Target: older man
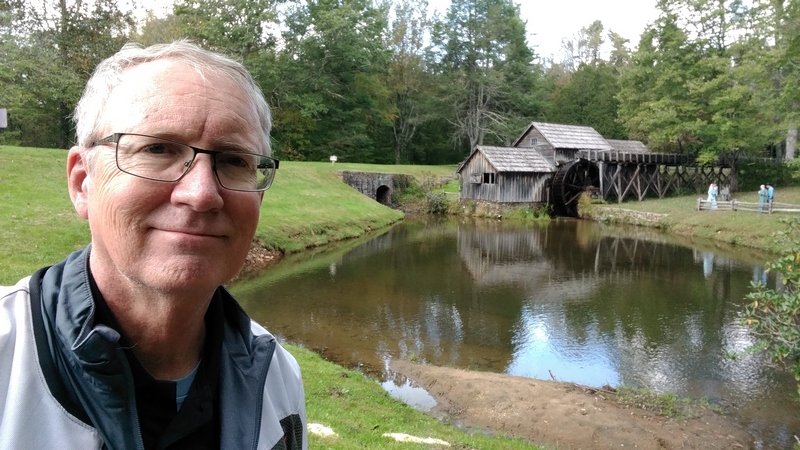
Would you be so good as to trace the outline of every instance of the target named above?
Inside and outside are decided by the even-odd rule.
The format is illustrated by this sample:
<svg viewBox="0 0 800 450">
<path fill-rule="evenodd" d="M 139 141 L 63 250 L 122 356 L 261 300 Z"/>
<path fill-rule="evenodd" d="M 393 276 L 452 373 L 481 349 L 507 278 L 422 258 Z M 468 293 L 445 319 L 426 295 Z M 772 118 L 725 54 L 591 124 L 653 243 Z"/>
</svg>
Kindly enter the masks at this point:
<svg viewBox="0 0 800 450">
<path fill-rule="evenodd" d="M 264 191 L 269 188 L 279 162 L 269 157 L 270 112 L 263 96 L 246 70 L 238 63 L 185 42 L 142 48 L 130 44 L 97 67 L 76 109 L 77 143 L 67 156 L 68 191 L 78 214 L 89 221 L 92 244 L 9 288 L 0 288 L 0 448 L 222 449 L 290 449 L 307 447 L 303 385 L 297 363 L 263 328 L 251 321 L 222 285 L 232 279 L 243 264 L 255 232 Z"/>
</svg>

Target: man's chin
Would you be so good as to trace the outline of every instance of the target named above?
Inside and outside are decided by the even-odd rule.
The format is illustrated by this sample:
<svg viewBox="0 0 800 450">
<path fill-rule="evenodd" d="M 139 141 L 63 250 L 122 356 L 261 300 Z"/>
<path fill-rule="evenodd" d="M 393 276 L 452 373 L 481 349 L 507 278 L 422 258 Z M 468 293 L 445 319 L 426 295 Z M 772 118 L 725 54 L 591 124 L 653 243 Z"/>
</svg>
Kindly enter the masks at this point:
<svg viewBox="0 0 800 450">
<path fill-rule="evenodd" d="M 141 283 L 161 292 L 180 294 L 195 290 L 199 292 L 207 291 L 211 292 L 219 286 L 228 282 L 235 276 L 237 271 L 232 271 L 221 262 L 217 262 L 213 259 L 206 258 L 199 261 L 185 261 L 178 264 L 174 261 L 170 263 L 155 267 L 141 278 Z"/>
</svg>

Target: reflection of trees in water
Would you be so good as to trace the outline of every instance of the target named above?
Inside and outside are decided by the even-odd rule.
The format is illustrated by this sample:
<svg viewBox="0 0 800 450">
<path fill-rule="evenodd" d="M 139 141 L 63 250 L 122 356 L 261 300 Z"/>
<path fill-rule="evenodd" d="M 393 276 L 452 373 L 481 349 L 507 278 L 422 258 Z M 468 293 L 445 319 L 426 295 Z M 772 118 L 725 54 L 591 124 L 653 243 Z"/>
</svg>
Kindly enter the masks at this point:
<svg viewBox="0 0 800 450">
<path fill-rule="evenodd" d="M 747 292 L 747 283 L 732 278 L 732 273 L 744 267 L 731 258 L 717 257 L 713 264 L 717 269 L 713 276 L 704 277 L 702 259 L 688 249 L 666 244 L 647 235 L 608 236 L 598 232 L 596 227 L 584 230 L 577 224 L 571 226 L 529 230 L 480 230 L 461 228 L 458 234 L 459 255 L 466 269 L 479 285 L 515 285 L 523 292 L 524 300 L 522 304 L 535 310 L 546 309 L 547 329 L 554 341 L 582 345 L 601 334 L 619 350 L 615 359 L 619 373 L 637 373 L 635 382 L 655 387 L 664 386 L 666 380 L 686 380 L 690 371 L 721 373 L 728 361 L 723 358 L 726 327 L 735 326 L 738 302 Z M 527 333 L 521 320 L 515 324 L 515 334 Z M 520 345 L 524 345 L 524 339 L 515 339 Z"/>
</svg>

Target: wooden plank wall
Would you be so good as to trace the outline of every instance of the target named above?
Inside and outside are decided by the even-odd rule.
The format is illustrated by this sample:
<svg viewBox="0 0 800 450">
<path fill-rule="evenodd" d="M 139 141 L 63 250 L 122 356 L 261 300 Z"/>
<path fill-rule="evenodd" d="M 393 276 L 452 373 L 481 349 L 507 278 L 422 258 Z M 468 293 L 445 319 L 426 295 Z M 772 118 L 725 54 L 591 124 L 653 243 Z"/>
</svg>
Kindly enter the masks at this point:
<svg viewBox="0 0 800 450">
<path fill-rule="evenodd" d="M 473 183 L 464 178 L 460 199 L 465 200 L 478 200 L 502 203 L 523 203 L 530 202 L 543 203 L 547 202 L 547 183 L 553 174 L 517 173 L 497 173 L 496 184 Z"/>
</svg>

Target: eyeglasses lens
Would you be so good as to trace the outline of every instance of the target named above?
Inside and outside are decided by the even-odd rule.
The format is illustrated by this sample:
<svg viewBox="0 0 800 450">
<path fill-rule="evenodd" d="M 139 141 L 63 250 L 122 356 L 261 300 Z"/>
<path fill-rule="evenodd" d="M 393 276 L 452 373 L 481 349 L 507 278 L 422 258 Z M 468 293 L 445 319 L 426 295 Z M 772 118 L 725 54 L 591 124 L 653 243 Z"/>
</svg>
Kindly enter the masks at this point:
<svg viewBox="0 0 800 450">
<path fill-rule="evenodd" d="M 119 169 L 132 175 L 159 181 L 178 181 L 191 167 L 197 152 L 191 147 L 180 143 L 148 136 L 124 134 L 118 138 L 116 156 Z M 275 174 L 276 162 L 271 158 L 253 153 L 239 152 L 207 152 L 213 154 L 215 172 L 220 183 L 224 188 L 243 191 L 262 191 L 270 187 Z"/>
</svg>

